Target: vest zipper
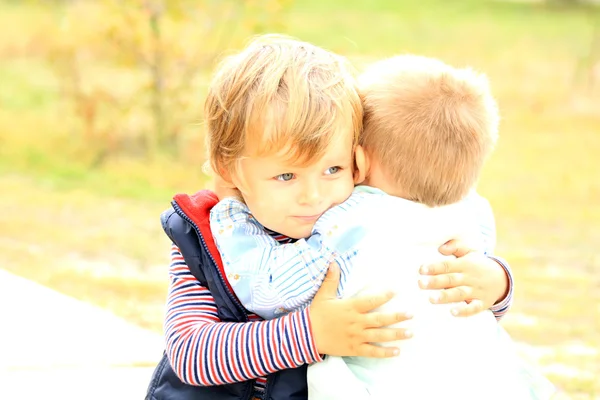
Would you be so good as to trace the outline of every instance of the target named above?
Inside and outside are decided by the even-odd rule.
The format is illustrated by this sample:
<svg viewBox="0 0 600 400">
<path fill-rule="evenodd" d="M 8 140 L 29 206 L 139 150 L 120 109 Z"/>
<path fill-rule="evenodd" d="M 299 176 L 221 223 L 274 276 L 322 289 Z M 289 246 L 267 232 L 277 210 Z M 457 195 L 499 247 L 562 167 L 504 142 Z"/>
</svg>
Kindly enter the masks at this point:
<svg viewBox="0 0 600 400">
<path fill-rule="evenodd" d="M 245 322 L 249 321 L 246 309 L 242 305 L 237 298 L 230 290 L 220 270 L 216 261 L 209 250 L 207 245 L 201 232 L 197 225 L 183 212 L 177 203 L 173 200 L 172 204 L 177 214 L 193 226 L 201 241 L 203 247 L 213 263 L 216 268 L 219 277 L 224 287 L 231 299 L 238 308 L 238 311 L 242 312 L 244 316 Z"/>
<path fill-rule="evenodd" d="M 238 310 L 242 312 L 244 316 L 245 322 L 249 322 L 247 311 L 239 301 L 235 295 L 231 292 L 220 270 L 216 261 L 209 250 L 198 226 L 186 215 L 175 201 L 173 201 L 172 205 L 177 214 L 193 226 L 200 239 L 203 247 L 216 268 L 219 277 L 227 293 L 229 294 L 230 298 L 238 308 Z M 268 400 L 270 394 L 269 391 L 269 377 L 268 375 L 265 383 L 264 400 Z M 252 398 L 254 392 L 254 388 L 256 380 L 252 380 L 252 388 L 250 393 L 248 399 Z"/>
</svg>

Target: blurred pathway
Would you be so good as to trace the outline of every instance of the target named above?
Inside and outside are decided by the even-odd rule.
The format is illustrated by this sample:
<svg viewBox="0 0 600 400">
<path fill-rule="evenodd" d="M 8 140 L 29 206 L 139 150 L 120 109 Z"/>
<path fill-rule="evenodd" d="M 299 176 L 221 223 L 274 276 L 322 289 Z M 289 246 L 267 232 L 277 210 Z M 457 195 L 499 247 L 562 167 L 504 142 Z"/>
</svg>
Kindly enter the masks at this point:
<svg viewBox="0 0 600 400">
<path fill-rule="evenodd" d="M 0 399 L 18 400 L 43 398 L 54 399 L 143 399 L 153 368 L 161 357 L 163 346 L 162 335 L 135 326 L 102 309 L 74 299 L 0 269 Z"/>
</svg>

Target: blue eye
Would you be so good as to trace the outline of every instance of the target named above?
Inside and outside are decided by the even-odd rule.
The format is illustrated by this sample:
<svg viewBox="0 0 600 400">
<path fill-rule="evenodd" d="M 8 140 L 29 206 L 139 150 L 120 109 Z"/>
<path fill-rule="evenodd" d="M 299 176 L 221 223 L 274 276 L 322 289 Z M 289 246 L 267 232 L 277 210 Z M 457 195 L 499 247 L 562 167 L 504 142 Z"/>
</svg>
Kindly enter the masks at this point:
<svg viewBox="0 0 600 400">
<path fill-rule="evenodd" d="M 342 169 L 338 166 L 336 166 L 328 168 L 325 172 L 326 175 L 332 175 L 337 173 Z"/>
<path fill-rule="evenodd" d="M 281 174 L 275 177 L 276 180 L 281 181 L 289 181 L 293 179 L 294 178 L 294 174 L 292 173 L 283 173 L 285 174 Z"/>
</svg>

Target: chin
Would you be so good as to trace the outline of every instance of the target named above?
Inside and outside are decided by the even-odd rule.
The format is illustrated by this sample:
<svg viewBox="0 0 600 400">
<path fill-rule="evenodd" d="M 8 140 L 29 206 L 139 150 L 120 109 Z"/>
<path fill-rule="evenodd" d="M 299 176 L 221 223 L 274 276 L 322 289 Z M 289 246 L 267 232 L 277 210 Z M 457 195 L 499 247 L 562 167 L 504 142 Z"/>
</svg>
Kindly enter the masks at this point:
<svg viewBox="0 0 600 400">
<path fill-rule="evenodd" d="M 312 233 L 312 229 L 308 229 L 310 230 L 301 231 L 303 230 L 297 230 L 292 233 L 288 234 L 284 234 L 284 235 L 294 239 L 304 239 L 310 237 L 311 233 Z"/>
</svg>

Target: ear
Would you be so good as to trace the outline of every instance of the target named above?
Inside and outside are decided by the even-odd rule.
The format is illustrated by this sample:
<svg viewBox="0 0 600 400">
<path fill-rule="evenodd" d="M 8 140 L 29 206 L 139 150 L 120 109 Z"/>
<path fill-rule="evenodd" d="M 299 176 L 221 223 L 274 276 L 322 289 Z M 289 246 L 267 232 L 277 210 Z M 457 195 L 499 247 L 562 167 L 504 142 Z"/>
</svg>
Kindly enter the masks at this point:
<svg viewBox="0 0 600 400">
<path fill-rule="evenodd" d="M 361 145 L 357 145 L 355 149 L 355 154 L 354 177 L 354 181 L 355 185 L 362 183 L 365 179 L 369 169 L 369 162 L 368 157 Z"/>
</svg>

